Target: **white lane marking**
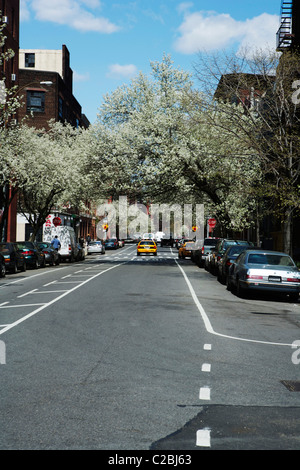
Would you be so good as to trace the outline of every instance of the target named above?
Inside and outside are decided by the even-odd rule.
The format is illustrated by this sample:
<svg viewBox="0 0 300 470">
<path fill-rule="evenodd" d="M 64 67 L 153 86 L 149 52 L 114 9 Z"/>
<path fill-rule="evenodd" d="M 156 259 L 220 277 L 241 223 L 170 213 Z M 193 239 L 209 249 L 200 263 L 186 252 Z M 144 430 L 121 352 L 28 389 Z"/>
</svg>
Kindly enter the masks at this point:
<svg viewBox="0 0 300 470">
<path fill-rule="evenodd" d="M 34 290 L 36 291 L 30 293 L 34 294 L 41 295 L 41 294 L 54 293 L 69 292 L 69 290 L 61 290 L 45 291 L 40 291 Z"/>
<path fill-rule="evenodd" d="M 84 281 L 80 284 L 67 291 L 66 291 L 62 294 L 49 302 L 41 306 L 32 312 L 16 321 L 15 322 L 8 325 L 0 331 L 0 335 L 4 334 L 7 331 L 25 321 L 29 318 L 35 315 L 49 306 L 57 302 L 69 294 L 73 292 L 87 283 L 99 276 L 117 267 L 124 265 L 126 263 L 122 263 L 115 265 L 108 268 L 104 271 L 102 271 L 96 274 L 88 279 Z"/>
<path fill-rule="evenodd" d="M 202 369 L 201 367 L 202 372 L 211 372 L 211 364 L 205 363 L 203 364 L 202 365 Z"/>
<path fill-rule="evenodd" d="M 211 447 L 210 432 L 212 431 L 209 429 L 200 429 L 202 430 L 198 430 L 196 434 L 196 446 L 201 447 Z"/>
<path fill-rule="evenodd" d="M 37 291 L 37 289 L 33 289 L 33 290 L 27 292 L 21 295 L 20 295 L 16 297 L 21 298 L 30 294 L 36 291 Z"/>
<path fill-rule="evenodd" d="M 206 350 L 211 350 L 212 349 L 212 345 L 210 344 L 204 344 L 204 345 L 203 349 Z"/>
<path fill-rule="evenodd" d="M 36 306 L 45 305 L 45 303 L 33 303 L 31 304 L 26 304 L 16 305 L 12 305 L 0 306 L 0 308 L 4 309 L 11 308 L 22 308 L 20 307 L 24 308 L 27 307 Z"/>
<path fill-rule="evenodd" d="M 44 270 L 46 271 L 30 276 L 23 277 L 21 278 L 16 279 L 18 280 L 13 281 L 3 284 L 0 285 L 0 288 L 3 288 L 12 284 L 23 282 L 27 280 L 29 280 L 35 277 L 51 273 L 53 273 L 53 271 L 49 269 L 50 270 Z M 67 269 L 67 267 L 59 267 L 59 270 Z"/>
<path fill-rule="evenodd" d="M 50 286 L 48 285 L 55 284 L 57 281 L 56 280 L 54 281 L 52 281 L 48 283 L 43 285 L 43 287 Z"/>
<path fill-rule="evenodd" d="M 209 387 L 205 386 L 206 387 L 201 387 L 199 391 L 199 399 L 202 400 L 210 400 L 210 391 L 211 391 Z"/>
<path fill-rule="evenodd" d="M 288 343 L 281 343 L 264 341 L 260 340 L 256 340 L 248 338 L 243 338 L 231 336 L 219 333 L 214 330 L 206 313 L 204 309 L 199 301 L 195 292 L 186 274 L 182 268 L 179 264 L 177 260 L 175 261 L 182 273 L 190 291 L 192 297 L 199 311 L 205 326 L 207 332 L 220 337 L 241 341 L 255 343 L 264 344 L 269 345 L 284 346 L 292 347 L 292 344 Z"/>
<path fill-rule="evenodd" d="M 7 301 L 0 304 L 0 306 L 1 306 L 5 305 L 9 303 L 9 301 Z"/>
</svg>

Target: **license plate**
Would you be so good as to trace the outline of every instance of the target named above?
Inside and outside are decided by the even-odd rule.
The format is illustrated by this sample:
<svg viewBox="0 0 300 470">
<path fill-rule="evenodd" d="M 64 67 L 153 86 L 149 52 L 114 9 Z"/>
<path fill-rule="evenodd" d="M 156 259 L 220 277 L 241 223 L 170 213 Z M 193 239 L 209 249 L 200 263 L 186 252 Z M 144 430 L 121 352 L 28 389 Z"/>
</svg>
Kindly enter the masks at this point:
<svg viewBox="0 0 300 470">
<path fill-rule="evenodd" d="M 281 277 L 279 276 L 269 276 L 268 280 L 271 282 L 281 282 Z"/>
</svg>

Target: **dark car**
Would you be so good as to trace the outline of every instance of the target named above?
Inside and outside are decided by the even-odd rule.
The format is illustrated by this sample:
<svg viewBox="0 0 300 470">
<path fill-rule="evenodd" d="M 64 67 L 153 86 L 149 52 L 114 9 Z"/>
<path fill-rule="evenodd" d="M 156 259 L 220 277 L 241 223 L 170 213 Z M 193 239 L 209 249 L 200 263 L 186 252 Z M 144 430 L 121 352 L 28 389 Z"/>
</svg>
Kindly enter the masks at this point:
<svg viewBox="0 0 300 470">
<path fill-rule="evenodd" d="M 219 238 L 213 238 L 209 237 L 204 239 L 202 246 L 198 246 L 193 255 L 193 261 L 200 267 L 204 267 L 205 265 L 206 260 L 209 255 L 211 251 L 216 245 L 219 240 Z"/>
<path fill-rule="evenodd" d="M 249 242 L 245 240 L 227 239 L 220 239 L 217 243 L 214 249 L 211 250 L 212 254 L 212 256 L 210 260 L 209 270 L 212 274 L 217 275 L 218 273 L 218 266 L 221 262 L 226 250 L 230 246 L 234 245 L 253 246 L 253 243 Z"/>
<path fill-rule="evenodd" d="M 0 277 L 5 277 L 6 273 L 5 262 L 5 260 L 2 254 L 0 252 Z"/>
<path fill-rule="evenodd" d="M 17 242 L 17 244 L 18 250 L 22 252 L 25 257 L 25 259 L 27 267 L 29 266 L 33 268 L 45 267 L 45 255 L 41 249 L 39 248 L 35 242 L 25 241 L 20 241 L 22 242 Z"/>
<path fill-rule="evenodd" d="M 229 247 L 228 247 L 223 256 L 218 264 L 218 269 L 217 276 L 219 281 L 223 284 L 227 283 L 226 282 L 229 270 L 230 267 L 241 253 L 246 250 L 253 249 L 259 250 L 259 248 L 257 247 L 251 247 L 244 245 L 239 245 L 241 244 L 237 245 L 233 245 Z"/>
<path fill-rule="evenodd" d="M 16 273 L 19 270 L 26 271 L 26 264 L 24 254 L 19 251 L 16 243 L 10 242 L 2 242 L 0 245 L 0 252 L 4 258 L 6 272 Z"/>
<path fill-rule="evenodd" d="M 37 242 L 37 245 L 40 249 L 45 255 L 45 263 L 50 265 L 51 266 L 55 265 L 59 265 L 60 261 L 60 257 L 58 251 L 54 249 L 50 242 Z"/>
<path fill-rule="evenodd" d="M 111 238 L 105 241 L 105 248 L 108 249 L 115 249 L 119 248 L 119 246 L 117 238 Z"/>
</svg>

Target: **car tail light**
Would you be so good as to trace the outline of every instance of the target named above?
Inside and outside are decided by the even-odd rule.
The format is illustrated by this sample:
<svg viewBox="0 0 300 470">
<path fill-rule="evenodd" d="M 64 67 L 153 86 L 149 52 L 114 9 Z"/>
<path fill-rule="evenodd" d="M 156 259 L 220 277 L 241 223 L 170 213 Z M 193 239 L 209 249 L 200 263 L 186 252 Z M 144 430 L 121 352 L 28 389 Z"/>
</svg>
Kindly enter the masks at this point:
<svg viewBox="0 0 300 470">
<path fill-rule="evenodd" d="M 72 247 L 70 243 L 68 249 L 70 251 L 72 251 Z"/>
<path fill-rule="evenodd" d="M 23 252 L 25 255 L 33 255 L 34 253 L 35 252 L 31 250 L 27 250 Z"/>
<path fill-rule="evenodd" d="M 298 283 L 300 282 L 300 279 L 296 278 L 287 278 L 287 282 L 291 282 Z"/>
<path fill-rule="evenodd" d="M 259 275 L 247 275 L 247 279 L 258 280 L 262 280 L 263 278 L 263 276 Z"/>
<path fill-rule="evenodd" d="M 204 245 L 202 248 L 202 254 L 204 254 Z"/>
<path fill-rule="evenodd" d="M 230 260 L 227 260 L 226 263 L 227 266 L 230 266 L 232 264 Z"/>
</svg>

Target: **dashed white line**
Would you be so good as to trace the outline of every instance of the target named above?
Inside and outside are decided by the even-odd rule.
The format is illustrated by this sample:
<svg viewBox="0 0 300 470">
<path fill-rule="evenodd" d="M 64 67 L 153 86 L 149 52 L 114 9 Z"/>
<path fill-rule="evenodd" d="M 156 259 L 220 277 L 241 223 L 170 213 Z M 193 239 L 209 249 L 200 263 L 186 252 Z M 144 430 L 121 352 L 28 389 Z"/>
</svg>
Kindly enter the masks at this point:
<svg viewBox="0 0 300 470">
<path fill-rule="evenodd" d="M 203 364 L 202 365 L 202 369 L 201 367 L 202 372 L 211 372 L 211 364 L 205 363 Z"/>
<path fill-rule="evenodd" d="M 210 400 L 211 398 L 210 394 L 211 390 L 210 387 L 204 386 L 206 387 L 201 387 L 199 391 L 199 399 L 202 400 Z"/>
<path fill-rule="evenodd" d="M 200 429 L 202 430 L 198 430 L 196 434 L 196 446 L 201 447 L 210 447 L 211 445 L 211 441 L 210 436 L 211 430 L 209 429 Z"/>
</svg>

